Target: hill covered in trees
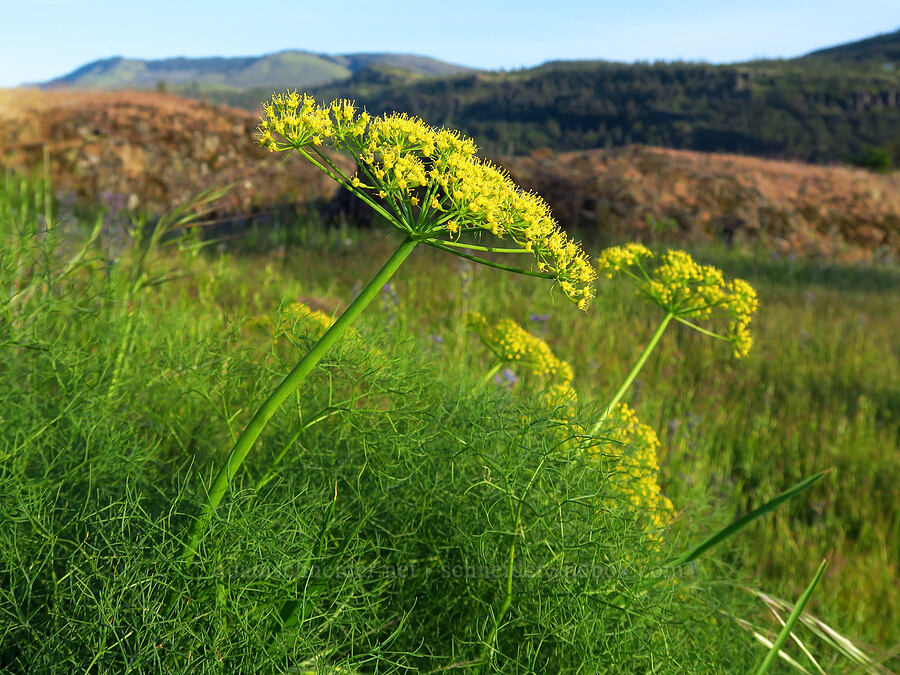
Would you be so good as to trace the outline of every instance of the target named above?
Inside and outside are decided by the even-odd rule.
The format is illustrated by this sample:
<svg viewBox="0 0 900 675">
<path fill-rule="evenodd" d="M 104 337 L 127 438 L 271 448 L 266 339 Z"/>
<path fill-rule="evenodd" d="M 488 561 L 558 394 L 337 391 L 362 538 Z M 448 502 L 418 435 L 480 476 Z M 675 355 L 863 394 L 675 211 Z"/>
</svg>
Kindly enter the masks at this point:
<svg viewBox="0 0 900 675">
<path fill-rule="evenodd" d="M 619 63 L 600 61 L 551 62 L 535 68 L 509 72 L 474 72 L 426 79 L 398 68 L 369 64 L 346 79 L 304 89 L 323 99 L 346 97 L 357 100 L 371 112 L 408 111 L 436 124 L 458 127 L 476 138 L 489 154 L 519 155 L 544 147 L 567 151 L 641 144 L 711 152 L 723 152 L 826 163 L 849 162 L 883 170 L 900 161 L 900 37 L 900 31 L 817 52 L 799 58 L 724 65 L 697 63 Z M 182 90 L 184 94 L 255 111 L 272 90 L 262 87 L 229 92 L 211 92 L 198 88 Z"/>
<path fill-rule="evenodd" d="M 117 57 L 94 62 L 40 86 L 46 88 L 155 89 L 255 112 L 275 89 L 294 88 L 312 93 L 321 99 L 348 98 L 357 100 L 373 113 L 401 111 L 419 115 L 433 124 L 460 128 L 475 138 L 489 155 L 522 155 L 547 146 L 557 151 L 608 149 L 635 144 L 826 163 L 852 163 L 883 171 L 900 164 L 900 30 L 860 41 L 819 50 L 799 58 L 720 65 L 701 63 L 621 63 L 605 61 L 562 61 L 510 72 L 479 71 L 421 56 L 384 53 L 329 55 L 292 50 L 256 57 L 192 59 L 181 58 L 147 61 Z"/>
</svg>

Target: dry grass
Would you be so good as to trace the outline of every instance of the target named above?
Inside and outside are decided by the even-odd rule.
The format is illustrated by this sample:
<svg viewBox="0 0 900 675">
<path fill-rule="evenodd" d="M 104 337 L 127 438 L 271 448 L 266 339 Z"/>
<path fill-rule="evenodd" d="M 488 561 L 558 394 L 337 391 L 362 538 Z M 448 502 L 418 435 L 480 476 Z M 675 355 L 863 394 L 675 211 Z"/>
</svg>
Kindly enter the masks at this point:
<svg viewBox="0 0 900 675">
<path fill-rule="evenodd" d="M 152 92 L 86 92 L 17 90 L 4 90 L 0 103 L 0 156 L 5 167 L 27 172 L 42 163 L 45 151 L 49 155 L 51 179 L 57 191 L 70 193 L 87 205 L 105 201 L 163 214 L 203 190 L 233 184 L 233 189 L 221 208 L 232 213 L 255 210 L 284 203 L 332 197 L 336 186 L 314 169 L 297 161 L 282 162 L 282 158 L 262 152 L 253 141 L 257 118 L 249 113 Z"/>
<path fill-rule="evenodd" d="M 879 175 L 858 169 L 637 146 L 618 149 L 555 154 L 547 150 L 503 161 L 517 180 L 545 196 L 563 226 L 598 231 L 604 236 L 653 237 L 684 244 L 722 240 L 774 250 L 787 255 L 827 257 L 845 262 L 900 256 L 900 173 Z M 202 190 L 231 183 L 236 185 L 225 208 L 238 213 L 283 203 L 333 198 L 334 183 L 301 162 L 261 153 L 252 140 L 257 119 L 250 113 L 153 92 L 91 92 L 0 89 L 0 156 L 4 165 L 23 171 L 40 165 L 45 148 L 50 154 L 51 176 L 58 191 L 72 193 L 87 203 L 105 200 L 130 204 L 147 211 L 165 212 Z"/>
<path fill-rule="evenodd" d="M 516 178 L 541 193 L 550 202 L 561 223 L 622 234 L 656 236 L 688 242 L 722 240 L 738 243 L 757 243 L 785 254 L 822 256 L 848 262 L 900 254 L 900 172 L 882 176 L 860 169 L 838 166 L 821 166 L 740 156 L 637 146 L 609 151 L 599 150 L 561 154 L 541 153 L 504 162 Z"/>
</svg>

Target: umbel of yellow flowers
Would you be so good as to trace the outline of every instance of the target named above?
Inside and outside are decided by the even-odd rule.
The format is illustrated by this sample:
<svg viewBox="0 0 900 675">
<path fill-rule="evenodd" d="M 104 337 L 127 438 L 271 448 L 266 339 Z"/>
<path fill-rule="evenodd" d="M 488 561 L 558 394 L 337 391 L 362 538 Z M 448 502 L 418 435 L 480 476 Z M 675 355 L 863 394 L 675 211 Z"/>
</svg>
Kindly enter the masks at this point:
<svg viewBox="0 0 900 675">
<path fill-rule="evenodd" d="M 477 334 L 485 346 L 487 346 L 500 362 L 519 365 L 527 369 L 539 377 L 545 377 L 555 384 L 569 386 L 574 376 L 571 366 L 554 355 L 545 341 L 527 331 L 512 319 L 502 319 L 492 326 L 488 324 L 487 319 L 479 313 L 471 312 L 466 317 L 466 325 Z"/>
<path fill-rule="evenodd" d="M 612 454 L 617 457 L 617 469 L 611 480 L 613 485 L 626 496 L 634 509 L 645 518 L 650 529 L 657 530 L 666 526 L 674 515 L 675 510 L 671 501 L 662 494 L 658 481 L 659 468 L 657 454 L 660 444 L 657 436 L 651 427 L 640 422 L 634 410 L 623 403 L 618 403 L 612 416 L 613 423 L 605 434 L 606 439 L 605 452 L 612 450 Z"/>
<path fill-rule="evenodd" d="M 542 386 L 541 401 L 562 424 L 555 431 L 560 441 L 560 448 L 582 447 L 589 458 L 611 462 L 615 467 L 609 482 L 617 496 L 609 500 L 610 507 L 622 504 L 622 496 L 629 507 L 643 519 L 654 540 L 660 539 L 656 533 L 672 519 L 675 511 L 671 501 L 661 493 L 658 481 L 659 468 L 657 454 L 660 444 L 657 436 L 651 427 L 640 422 L 634 410 L 619 402 L 604 421 L 599 442 L 595 440 L 578 443 L 575 439 L 584 439 L 584 430 L 574 421 L 578 397 L 572 386 L 573 370 L 569 364 L 556 356 L 545 341 L 529 332 L 512 319 L 502 319 L 491 326 L 481 313 L 471 312 L 466 317 L 467 326 L 475 332 L 500 363 L 521 366 L 539 378 Z"/>
<path fill-rule="evenodd" d="M 396 113 L 374 118 L 345 99 L 320 107 L 311 96 L 291 92 L 276 95 L 266 104 L 259 128 L 259 143 L 272 151 L 296 150 L 414 240 L 451 251 L 462 234 L 490 233 L 513 246 L 507 249 L 486 249 L 497 252 L 530 252 L 534 257 L 538 275 L 555 279 L 565 294 L 583 310 L 591 299 L 596 273 L 580 246 L 569 239 L 553 219 L 546 203 L 538 195 L 520 189 L 503 170 L 476 156 L 477 149 L 473 141 L 452 130 L 432 128 L 418 118 Z M 346 151 L 357 162 L 357 173 L 348 176 L 331 161 L 324 149 Z"/>
<path fill-rule="evenodd" d="M 708 335 L 732 342 L 734 355 L 739 358 L 747 355 L 752 345 L 749 327 L 752 316 L 758 305 L 756 291 L 746 282 L 738 278 L 726 283 L 722 271 L 715 267 L 698 264 L 686 251 L 671 250 L 665 253 L 657 266 L 648 270 L 648 263 L 653 257 L 653 253 L 641 244 L 633 243 L 604 249 L 597 258 L 598 270 L 609 278 L 617 274 L 624 274 L 637 286 L 638 292 L 663 309 L 671 317 Z M 711 319 L 724 318 L 729 321 L 727 333 L 722 335 L 698 326 L 694 321 Z"/>
</svg>

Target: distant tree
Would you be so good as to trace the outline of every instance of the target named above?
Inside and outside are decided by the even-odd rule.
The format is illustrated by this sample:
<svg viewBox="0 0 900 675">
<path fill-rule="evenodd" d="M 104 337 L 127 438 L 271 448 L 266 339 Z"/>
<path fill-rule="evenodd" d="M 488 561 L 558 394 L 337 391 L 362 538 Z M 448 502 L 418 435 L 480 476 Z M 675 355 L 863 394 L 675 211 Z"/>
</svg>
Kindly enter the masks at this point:
<svg viewBox="0 0 900 675">
<path fill-rule="evenodd" d="M 887 173 L 891 171 L 893 164 L 893 159 L 891 153 L 885 147 L 870 147 L 864 149 L 861 153 L 850 158 L 850 163 L 856 166 L 862 167 L 878 173 Z"/>
</svg>

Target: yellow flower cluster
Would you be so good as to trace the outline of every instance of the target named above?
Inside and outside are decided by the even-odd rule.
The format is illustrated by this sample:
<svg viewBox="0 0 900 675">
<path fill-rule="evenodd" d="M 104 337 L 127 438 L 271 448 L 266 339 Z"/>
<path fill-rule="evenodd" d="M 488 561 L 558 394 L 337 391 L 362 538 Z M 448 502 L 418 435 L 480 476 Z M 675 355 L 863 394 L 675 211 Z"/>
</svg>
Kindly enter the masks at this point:
<svg viewBox="0 0 900 675">
<path fill-rule="evenodd" d="M 619 448 L 621 452 L 616 470 L 612 478 L 613 485 L 625 495 L 636 511 L 648 518 L 648 525 L 654 529 L 663 528 L 671 519 L 675 510 L 670 500 L 661 494 L 658 478 L 659 469 L 657 455 L 660 444 L 657 436 L 651 427 L 640 422 L 634 410 L 625 404 L 618 404 L 610 417 L 611 427 L 604 435 L 608 442 L 604 444 L 604 448 L 612 447 Z"/>
<path fill-rule="evenodd" d="M 639 243 L 605 249 L 598 257 L 598 270 L 610 278 L 616 273 L 625 273 L 638 287 L 639 291 L 675 317 L 684 320 L 707 320 L 715 315 L 730 318 L 726 339 L 732 343 L 734 355 L 739 358 L 748 354 L 752 343 L 749 327 L 752 316 L 758 305 L 756 291 L 740 278 L 726 283 L 722 271 L 715 267 L 698 264 L 686 251 L 670 250 L 661 257 L 659 265 L 648 271 L 644 263 L 654 255 Z"/>
<path fill-rule="evenodd" d="M 434 153 L 435 148 L 432 130 L 420 120 L 406 115 L 393 115 L 377 118 L 370 123 L 359 157 L 365 165 L 365 170 L 372 175 L 382 191 L 396 198 L 409 199 L 415 196 L 416 190 L 429 184 L 429 171 L 425 163 Z"/>
<path fill-rule="evenodd" d="M 752 337 L 750 333 L 749 326 L 752 315 L 758 307 L 758 301 L 755 289 L 741 279 L 736 279 L 729 283 L 730 301 L 729 310 L 734 317 L 729 326 L 729 337 L 732 341 L 735 355 L 740 358 L 748 354 L 752 346 Z"/>
<path fill-rule="evenodd" d="M 448 182 L 443 207 L 454 216 L 455 230 L 481 228 L 500 238 L 508 237 L 518 245 L 535 254 L 539 271 L 552 273 L 557 278 L 564 293 L 584 310 L 593 295 L 593 285 L 596 275 L 585 253 L 563 232 L 552 218 L 548 205 L 538 195 L 520 190 L 505 172 L 487 162 L 471 157 L 454 167 L 454 171 L 447 173 Z"/>
<path fill-rule="evenodd" d="M 305 94 L 301 96 L 295 91 L 275 95 L 263 108 L 263 116 L 258 127 L 260 145 L 272 151 L 286 150 L 292 148 L 298 149 L 310 145 L 318 146 L 333 138 L 357 137 L 362 135 L 369 120 L 369 115 L 363 111 L 356 119 L 356 108 L 351 102 L 344 100 L 336 100 L 327 108 L 319 107 L 313 98 Z"/>
<path fill-rule="evenodd" d="M 569 364 L 557 358 L 543 340 L 529 333 L 512 320 L 504 319 L 491 327 L 483 315 L 473 312 L 466 316 L 467 326 L 475 332 L 500 361 L 519 364 L 545 379 L 546 385 L 540 395 L 541 402 L 548 410 L 553 412 L 559 425 L 552 432 L 559 439 L 559 448 L 571 450 L 578 446 L 590 456 L 614 454 L 615 466 L 611 481 L 614 490 L 625 498 L 646 522 L 649 529 L 658 531 L 671 520 L 675 510 L 670 500 L 661 494 L 657 476 L 659 472 L 657 453 L 660 443 L 653 429 L 639 421 L 635 412 L 625 404 L 618 404 L 607 419 L 599 442 L 595 438 L 593 446 L 585 448 L 585 430 L 575 420 L 578 398 L 572 385 L 573 371 Z M 620 500 L 610 499 L 610 506 L 621 504 Z"/>
<path fill-rule="evenodd" d="M 502 363 L 514 364 L 528 370 L 541 379 L 540 404 L 553 415 L 557 424 L 551 432 L 558 440 L 560 449 L 576 447 L 584 430 L 570 421 L 577 413 L 577 394 L 572 385 L 573 371 L 570 365 L 556 357 L 545 341 L 528 332 L 512 320 L 505 319 L 490 327 L 483 315 L 473 312 L 466 315 L 466 323 L 497 358 Z"/>
<path fill-rule="evenodd" d="M 356 160 L 359 173 L 352 177 L 329 173 L 349 189 L 370 199 L 379 198 L 396 221 L 410 236 L 428 240 L 442 234 L 452 239 L 462 232 L 489 232 L 499 238 L 505 238 L 535 256 L 537 269 L 555 277 L 564 293 L 584 310 L 592 296 L 596 272 L 580 246 L 568 238 L 553 219 L 546 203 L 537 195 L 520 189 L 503 170 L 477 157 L 475 144 L 454 130 L 432 128 L 420 119 L 399 113 L 372 118 L 347 101 L 336 101 L 321 108 L 311 97 L 293 92 L 275 95 L 264 107 L 264 116 L 259 125 L 259 143 L 273 151 L 296 149 L 311 159 L 307 149 L 321 156 L 318 146 L 323 145 L 348 152 Z"/>
<path fill-rule="evenodd" d="M 541 395 L 541 400 L 547 408 L 552 409 L 561 408 L 566 412 L 566 416 L 570 417 L 574 415 L 578 400 L 577 394 L 570 381 L 563 381 L 550 384 L 545 388 Z"/>
<path fill-rule="evenodd" d="M 294 333 L 301 326 L 309 330 L 315 337 L 319 337 L 323 333 L 332 325 L 333 321 L 330 316 L 321 311 L 311 309 L 307 304 L 296 302 L 289 305 L 284 309 L 282 325 L 282 329 L 284 333 Z"/>
<path fill-rule="evenodd" d="M 545 341 L 523 329 L 520 325 L 509 319 L 503 319 L 491 327 L 483 315 L 473 312 L 466 316 L 467 326 L 477 334 L 485 345 L 493 352 L 501 362 L 515 363 L 526 368 L 537 376 L 550 379 L 555 385 L 570 389 L 573 373 L 571 366 L 554 355 Z"/>
<path fill-rule="evenodd" d="M 644 246 L 638 243 L 629 243 L 622 246 L 615 246 L 607 248 L 599 254 L 597 262 L 598 268 L 601 272 L 605 272 L 607 278 L 611 279 L 615 272 L 621 271 L 627 268 L 640 265 L 642 258 L 651 258 L 653 254 Z"/>
</svg>

